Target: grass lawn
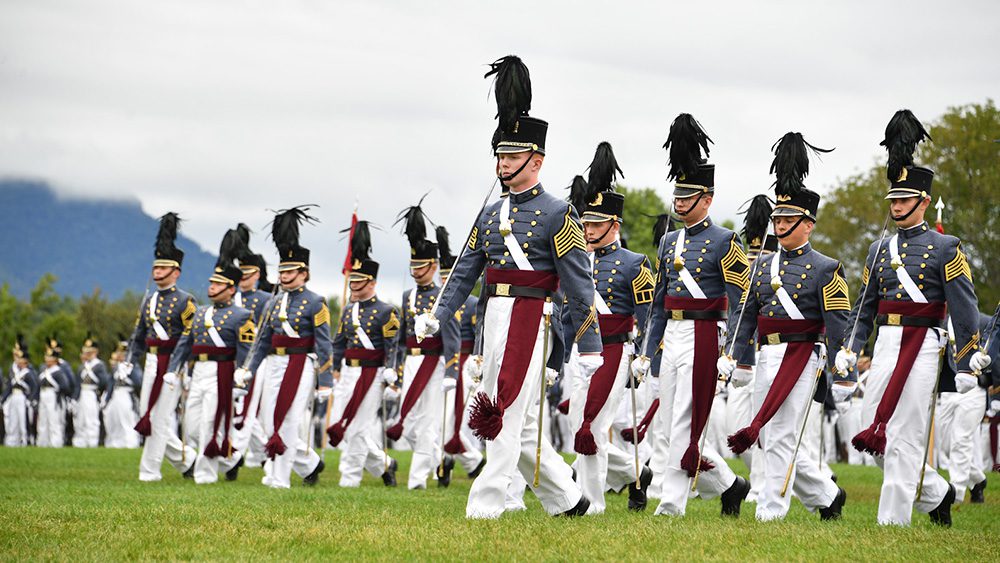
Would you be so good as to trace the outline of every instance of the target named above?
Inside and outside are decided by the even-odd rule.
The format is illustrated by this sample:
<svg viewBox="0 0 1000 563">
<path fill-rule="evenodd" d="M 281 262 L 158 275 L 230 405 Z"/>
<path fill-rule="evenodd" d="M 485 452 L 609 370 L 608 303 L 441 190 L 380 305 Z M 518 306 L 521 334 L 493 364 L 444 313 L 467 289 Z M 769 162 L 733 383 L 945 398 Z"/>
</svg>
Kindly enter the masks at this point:
<svg viewBox="0 0 1000 563">
<path fill-rule="evenodd" d="M 677 519 L 627 512 L 625 496 L 610 495 L 606 515 L 571 520 L 548 517 L 529 492 L 527 512 L 506 515 L 498 521 L 465 521 L 464 508 L 470 482 L 459 470 L 450 489 L 439 490 L 433 481 L 427 491 L 407 491 L 404 487 L 409 454 L 400 453 L 402 487 L 390 490 L 368 475 L 361 489 L 344 490 L 337 487 L 336 454 L 327 455 L 328 468 L 315 488 L 302 487 L 294 476 L 292 490 L 269 490 L 260 485 L 261 469 L 243 469 L 238 482 L 196 486 L 165 466 L 162 483 L 139 483 L 137 477 L 139 450 L 0 448 L 0 556 L 3 560 L 252 559 L 427 559 L 600 560 L 614 559 L 887 560 L 1000 560 L 1000 477 L 993 477 L 984 505 L 963 505 L 954 514 L 955 525 L 950 531 L 931 526 L 924 514 L 915 514 L 912 529 L 885 528 L 874 525 L 881 474 L 876 468 L 841 466 L 835 468 L 849 495 L 842 522 L 821 522 L 795 501 L 785 522 L 759 523 L 753 519 L 753 504 L 744 504 L 740 520 L 720 520 L 718 501 L 691 501 L 686 518 Z M 738 461 L 733 467 L 746 476 L 746 468 Z"/>
</svg>

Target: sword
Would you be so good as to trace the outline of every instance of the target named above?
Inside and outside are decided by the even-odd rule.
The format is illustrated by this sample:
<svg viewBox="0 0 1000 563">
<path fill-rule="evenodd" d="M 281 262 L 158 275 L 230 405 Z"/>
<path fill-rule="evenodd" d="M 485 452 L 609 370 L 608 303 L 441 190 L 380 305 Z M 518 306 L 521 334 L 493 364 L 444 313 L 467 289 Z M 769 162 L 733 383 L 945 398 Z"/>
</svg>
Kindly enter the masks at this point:
<svg viewBox="0 0 1000 563">
<path fill-rule="evenodd" d="M 802 423 L 796 445 L 788 467 L 782 488 L 779 495 L 784 498 L 786 494 L 795 465 L 796 456 L 800 448 L 807 424 L 812 400 L 816 392 L 819 380 L 823 375 L 827 354 L 825 346 L 821 345 L 822 351 L 819 360 L 816 374 L 809 395 L 805 398 L 807 399 Z"/>
<path fill-rule="evenodd" d="M 863 304 L 865 296 L 872 281 L 871 277 L 874 273 L 874 268 L 885 237 L 888 224 L 891 214 L 887 213 L 879 240 L 874 254 L 871 266 L 869 269 L 869 278 L 868 283 L 864 284 L 859 304 Z M 857 325 L 860 318 L 860 308 L 855 318 L 852 327 L 849 339 L 848 344 L 844 349 L 848 351 L 852 350 L 856 332 Z"/>
<path fill-rule="evenodd" d="M 931 396 L 930 413 L 926 430 L 925 448 L 921 468 L 916 495 L 916 501 L 920 501 L 922 496 L 924 480 L 932 441 L 932 434 L 936 409 L 936 405 L 940 379 L 940 374 L 947 348 L 947 344 L 939 351 L 939 361 L 936 380 Z"/>
<path fill-rule="evenodd" d="M 546 384 L 546 372 L 549 347 L 549 332 L 551 324 L 551 313 L 549 309 L 551 306 L 551 298 L 547 296 L 545 305 L 544 316 L 543 351 L 541 362 L 540 400 L 538 418 L 537 422 L 538 428 L 537 437 L 533 487 L 538 488 L 540 480 L 540 470 L 543 430 L 544 411 Z"/>
</svg>

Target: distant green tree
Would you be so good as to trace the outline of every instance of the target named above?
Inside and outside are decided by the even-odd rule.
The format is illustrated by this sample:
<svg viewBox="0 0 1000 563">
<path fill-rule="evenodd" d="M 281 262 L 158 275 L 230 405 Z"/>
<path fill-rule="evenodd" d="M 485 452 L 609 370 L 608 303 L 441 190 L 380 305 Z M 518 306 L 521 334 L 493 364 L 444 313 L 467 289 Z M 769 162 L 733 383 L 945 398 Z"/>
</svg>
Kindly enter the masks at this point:
<svg viewBox="0 0 1000 563">
<path fill-rule="evenodd" d="M 622 230 L 623 236 L 629 249 L 635 252 L 646 254 L 653 263 L 656 259 L 656 241 L 652 241 L 652 229 L 656 222 L 658 215 L 667 212 L 667 206 L 653 188 L 630 188 L 619 185 L 614 189 L 625 195 L 624 214 L 624 220 Z"/>
</svg>

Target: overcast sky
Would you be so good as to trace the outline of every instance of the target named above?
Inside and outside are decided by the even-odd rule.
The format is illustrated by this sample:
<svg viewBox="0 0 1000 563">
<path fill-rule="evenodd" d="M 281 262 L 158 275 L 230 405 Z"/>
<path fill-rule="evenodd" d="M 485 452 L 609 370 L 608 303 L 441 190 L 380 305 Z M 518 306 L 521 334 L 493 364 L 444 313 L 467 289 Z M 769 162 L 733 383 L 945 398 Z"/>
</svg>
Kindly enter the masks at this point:
<svg viewBox="0 0 1000 563">
<path fill-rule="evenodd" d="M 740 203 L 769 187 L 770 145 L 788 130 L 801 131 L 812 144 L 838 149 L 813 165 L 809 185 L 819 191 L 883 158 L 877 143 L 892 112 L 906 106 L 928 123 L 951 106 L 982 101 L 1000 92 L 999 2 L 847 1 L 820 6 L 800 1 L 764 2 L 545 2 L 541 3 L 322 1 L 172 1 L 168 2 L 7 0 L 0 4 L 0 175 L 45 179 L 64 195 L 138 198 L 149 214 L 177 211 L 187 220 L 182 230 L 214 253 L 224 230 L 243 220 L 258 230 L 251 246 L 274 253 L 264 234 L 272 209 L 317 202 L 321 225 L 304 229 L 304 244 L 312 249 L 315 290 L 339 293 L 344 246 L 337 231 L 346 226 L 356 198 L 362 216 L 388 229 L 374 234 L 375 257 L 383 263 L 382 293 L 395 301 L 406 283 L 407 244 L 391 225 L 397 211 L 431 189 L 424 209 L 461 240 L 492 181 L 494 165 L 489 147 L 495 109 L 485 64 L 510 52 L 521 56 L 531 69 L 534 95 L 532 114 L 551 122 L 542 183 L 558 192 L 587 167 L 599 141 L 610 140 L 630 186 L 653 187 L 668 197 L 664 143 L 670 121 L 680 112 L 694 113 L 715 141 L 710 159 L 717 164 L 715 218 L 733 218 Z"/>
</svg>

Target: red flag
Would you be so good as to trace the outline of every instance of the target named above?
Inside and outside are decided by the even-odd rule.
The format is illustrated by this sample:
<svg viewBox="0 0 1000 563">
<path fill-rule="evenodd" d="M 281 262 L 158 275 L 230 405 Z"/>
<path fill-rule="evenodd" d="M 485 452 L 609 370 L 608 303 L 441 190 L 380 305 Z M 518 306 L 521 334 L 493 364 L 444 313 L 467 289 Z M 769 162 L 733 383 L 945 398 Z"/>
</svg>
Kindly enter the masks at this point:
<svg viewBox="0 0 1000 563">
<path fill-rule="evenodd" d="M 352 215 L 348 239 L 346 256 L 342 272 L 346 276 L 352 268 L 352 243 L 358 219 L 356 210 Z"/>
</svg>

